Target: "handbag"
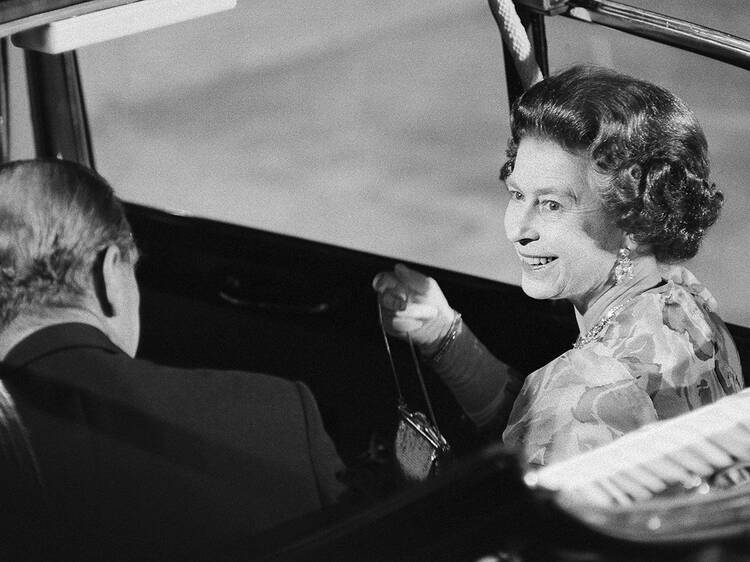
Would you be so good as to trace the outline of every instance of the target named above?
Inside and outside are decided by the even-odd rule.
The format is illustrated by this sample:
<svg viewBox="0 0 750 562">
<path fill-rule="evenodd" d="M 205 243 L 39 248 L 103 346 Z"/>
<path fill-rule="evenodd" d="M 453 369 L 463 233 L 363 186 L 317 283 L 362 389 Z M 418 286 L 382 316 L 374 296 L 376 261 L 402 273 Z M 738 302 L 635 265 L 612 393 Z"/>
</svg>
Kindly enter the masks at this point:
<svg viewBox="0 0 750 562">
<path fill-rule="evenodd" d="M 403 396 L 399 379 L 392 354 L 387 333 L 384 328 L 381 309 L 378 305 L 380 326 L 394 379 L 397 393 L 398 403 L 397 407 L 398 421 L 394 442 L 394 455 L 397 467 L 404 480 L 415 482 L 423 481 L 439 472 L 440 467 L 446 463 L 450 454 L 450 445 L 439 430 L 422 374 L 416 352 L 411 337 L 407 334 L 411 355 L 429 414 L 429 419 L 424 413 L 410 409 Z"/>
</svg>

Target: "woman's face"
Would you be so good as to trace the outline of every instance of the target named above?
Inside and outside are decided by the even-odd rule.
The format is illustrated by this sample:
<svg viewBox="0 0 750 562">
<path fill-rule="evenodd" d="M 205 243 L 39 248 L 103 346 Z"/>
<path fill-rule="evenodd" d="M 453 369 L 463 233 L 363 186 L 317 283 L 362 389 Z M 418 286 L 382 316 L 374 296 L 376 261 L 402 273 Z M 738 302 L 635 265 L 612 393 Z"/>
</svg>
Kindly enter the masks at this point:
<svg viewBox="0 0 750 562">
<path fill-rule="evenodd" d="M 527 295 L 537 299 L 570 299 L 581 313 L 585 313 L 589 303 L 611 285 L 610 275 L 625 235 L 604 215 L 593 181 L 602 181 L 591 169 L 588 156 L 569 153 L 555 142 L 532 137 L 522 138 L 518 149 L 514 169 L 506 181 L 510 197 L 505 215 L 506 236 L 514 245 L 522 265 L 522 288 Z"/>
</svg>

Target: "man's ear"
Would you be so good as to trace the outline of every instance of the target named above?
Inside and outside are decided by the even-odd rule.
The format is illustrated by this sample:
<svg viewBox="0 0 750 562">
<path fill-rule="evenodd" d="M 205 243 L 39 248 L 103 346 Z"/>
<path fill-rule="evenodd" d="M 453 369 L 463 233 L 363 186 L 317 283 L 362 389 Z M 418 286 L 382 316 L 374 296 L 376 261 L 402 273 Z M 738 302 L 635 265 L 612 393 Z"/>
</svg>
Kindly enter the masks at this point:
<svg viewBox="0 0 750 562">
<path fill-rule="evenodd" d="M 122 301 L 125 290 L 123 286 L 123 278 L 122 274 L 123 258 L 122 254 L 119 248 L 114 245 L 110 245 L 102 253 L 100 258 L 101 262 L 100 269 L 100 273 L 101 287 L 97 289 L 97 294 L 102 310 L 107 317 L 111 317 L 122 313 L 124 305 Z"/>
</svg>

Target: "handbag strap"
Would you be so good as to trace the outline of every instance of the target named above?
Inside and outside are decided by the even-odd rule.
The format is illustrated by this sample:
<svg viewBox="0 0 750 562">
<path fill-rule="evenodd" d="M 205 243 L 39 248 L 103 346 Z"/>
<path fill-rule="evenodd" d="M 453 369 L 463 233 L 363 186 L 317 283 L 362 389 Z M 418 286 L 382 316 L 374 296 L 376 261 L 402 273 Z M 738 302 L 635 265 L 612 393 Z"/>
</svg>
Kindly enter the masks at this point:
<svg viewBox="0 0 750 562">
<path fill-rule="evenodd" d="M 407 337 L 412 359 L 425 401 L 431 421 L 437 430 L 440 432 L 436 419 L 429 395 L 427 390 L 411 335 L 407 331 Z M 385 345 L 394 379 L 396 387 L 399 405 L 405 405 L 405 402 L 391 349 L 388 336 L 384 326 L 381 306 L 378 303 L 378 314 L 381 331 Z"/>
<path fill-rule="evenodd" d="M 378 311 L 379 323 L 385 346 L 389 360 L 397 392 L 399 406 L 404 405 L 405 403 L 402 392 L 399 379 L 392 354 L 387 333 L 384 326 L 381 306 L 378 303 Z"/>
</svg>

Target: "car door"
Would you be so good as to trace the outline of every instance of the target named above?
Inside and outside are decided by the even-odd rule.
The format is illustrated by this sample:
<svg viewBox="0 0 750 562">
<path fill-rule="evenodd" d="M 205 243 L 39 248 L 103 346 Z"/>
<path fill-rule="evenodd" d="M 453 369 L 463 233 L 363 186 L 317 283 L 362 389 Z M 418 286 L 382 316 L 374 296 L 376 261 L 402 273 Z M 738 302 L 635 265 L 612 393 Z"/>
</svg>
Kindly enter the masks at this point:
<svg viewBox="0 0 750 562">
<path fill-rule="evenodd" d="M 486 6 L 407 2 L 375 8 L 369 4 L 334 1 L 317 6 L 264 3 L 239 4 L 234 10 L 56 55 L 10 47 L 9 67 L 28 73 L 30 125 L 21 126 L 12 152 L 72 158 L 95 166 L 124 198 L 143 257 L 138 272 L 143 295 L 141 357 L 168 364 L 259 371 L 305 381 L 317 396 L 327 426 L 346 461 L 355 461 L 377 438 L 387 443 L 395 419 L 396 393 L 377 318 L 371 280 L 376 273 L 403 261 L 438 279 L 449 300 L 492 351 L 523 373 L 531 372 L 568 348 L 578 332 L 568 303 L 528 299 L 518 287 L 515 258 L 501 231 L 503 199 L 496 182 L 507 134 L 507 107 L 520 86 Z M 544 71 L 566 65 L 583 44 L 590 59 L 612 50 L 621 36 L 596 36 L 587 26 L 586 41 L 571 41 L 576 33 L 555 26 L 571 18 L 572 3 L 519 2 Z M 428 384 L 441 427 L 460 454 L 480 443 L 449 394 L 428 371 Z M 425 408 L 405 344 L 393 343 L 407 402 Z M 748 349 L 747 306 L 736 301 L 733 330 L 744 353 Z M 725 168 L 745 161 L 741 154 L 721 145 Z M 722 278 L 742 288 L 742 276 L 733 270 Z M 637 53 L 649 52 L 650 42 L 626 43 Z M 697 272 L 711 278 L 715 258 Z M 661 67 L 656 61 L 643 71 L 658 76 Z M 548 30 L 559 45 L 550 42 L 549 58 L 545 53 Z M 746 78 L 726 86 L 741 91 Z M 628 66 L 611 56 L 605 63 Z"/>
</svg>

